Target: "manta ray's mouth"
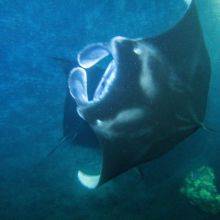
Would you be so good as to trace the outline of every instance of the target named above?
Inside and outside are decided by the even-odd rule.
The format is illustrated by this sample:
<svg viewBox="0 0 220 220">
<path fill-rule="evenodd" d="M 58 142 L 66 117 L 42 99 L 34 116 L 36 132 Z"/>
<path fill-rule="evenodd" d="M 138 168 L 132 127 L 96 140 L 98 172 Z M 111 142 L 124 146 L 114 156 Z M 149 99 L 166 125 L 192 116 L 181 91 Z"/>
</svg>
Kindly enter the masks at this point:
<svg viewBox="0 0 220 220">
<path fill-rule="evenodd" d="M 110 50 L 108 45 L 102 44 L 94 44 L 89 46 L 83 50 L 79 53 L 77 58 L 79 65 L 83 68 L 87 69 L 92 67 L 109 55 L 112 55 L 111 50 Z M 114 60 L 112 60 L 108 65 L 106 69 L 102 75 L 101 79 L 98 84 L 94 93 L 93 97 L 92 102 L 97 102 L 104 98 L 104 96 L 108 93 L 109 89 L 113 83 L 116 73 L 116 66 Z"/>
<path fill-rule="evenodd" d="M 105 44 L 94 44 L 89 46 L 83 50 L 79 53 L 77 59 L 79 64 L 83 70 L 84 74 L 83 80 L 81 80 L 81 84 L 84 89 L 80 91 L 82 96 L 83 95 L 87 97 L 87 100 L 88 98 L 87 91 L 87 74 L 86 69 L 88 69 L 94 67 L 98 62 L 102 60 L 109 55 L 113 55 L 112 54 L 109 49 Z M 98 102 L 105 97 L 106 94 L 108 93 L 111 86 L 116 76 L 116 65 L 114 60 L 112 60 L 107 66 L 102 76 L 95 90 L 92 100 L 88 100 L 88 101 L 88 103 L 91 102 Z"/>
<path fill-rule="evenodd" d="M 114 80 L 116 75 L 116 69 L 114 61 L 111 61 L 105 71 L 96 89 L 93 97 L 93 101 L 98 101 L 104 98 L 104 96 L 108 93 L 109 89 L 113 83 Z"/>
</svg>

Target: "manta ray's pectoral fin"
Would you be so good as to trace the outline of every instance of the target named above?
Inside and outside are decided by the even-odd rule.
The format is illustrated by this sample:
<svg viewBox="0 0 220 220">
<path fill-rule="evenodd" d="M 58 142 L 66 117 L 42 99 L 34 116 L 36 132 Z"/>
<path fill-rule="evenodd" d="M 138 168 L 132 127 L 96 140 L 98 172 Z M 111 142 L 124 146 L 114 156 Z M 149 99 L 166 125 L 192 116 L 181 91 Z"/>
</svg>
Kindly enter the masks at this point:
<svg viewBox="0 0 220 220">
<path fill-rule="evenodd" d="M 88 175 L 81 171 L 78 172 L 78 178 L 82 185 L 88 188 L 93 189 L 101 185 L 120 174 L 125 172 L 130 169 L 135 167 L 136 172 L 137 171 L 141 178 L 144 178 L 144 173 L 140 167 L 140 165 L 146 162 L 158 157 L 178 143 L 184 138 L 190 135 L 195 128 L 191 128 L 184 132 L 177 131 L 175 138 L 170 138 L 170 136 L 165 137 L 160 140 L 154 140 L 154 142 L 149 143 L 144 139 L 136 139 L 132 144 L 128 138 L 121 139 L 115 142 L 111 140 L 102 139 L 103 155 L 102 167 L 101 172 L 97 175 Z"/>
<path fill-rule="evenodd" d="M 103 159 L 102 164 L 102 168 L 99 174 L 91 175 L 86 174 L 86 172 L 78 171 L 78 178 L 82 185 L 90 189 L 95 188 L 103 184 L 109 180 L 128 170 L 133 167 L 137 166 L 146 161 L 146 157 L 147 147 L 140 148 L 141 144 L 137 142 L 136 146 L 130 144 L 128 140 L 121 141 L 117 143 L 117 142 L 106 140 L 102 140 L 103 153 L 102 157 Z M 144 177 L 143 171 L 137 167 L 139 173 L 141 177 Z"/>
</svg>

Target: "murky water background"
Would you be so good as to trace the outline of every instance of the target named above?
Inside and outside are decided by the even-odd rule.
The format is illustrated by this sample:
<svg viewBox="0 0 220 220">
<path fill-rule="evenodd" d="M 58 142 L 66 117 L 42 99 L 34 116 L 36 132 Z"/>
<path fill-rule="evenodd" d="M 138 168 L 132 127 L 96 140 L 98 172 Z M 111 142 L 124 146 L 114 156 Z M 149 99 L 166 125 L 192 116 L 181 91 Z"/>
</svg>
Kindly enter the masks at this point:
<svg viewBox="0 0 220 220">
<path fill-rule="evenodd" d="M 48 1 L 19 1 L 1 0 L 0 5 L 0 219 L 112 219 L 199 219 L 219 219 L 219 216 L 211 216 L 199 210 L 187 202 L 179 192 L 180 187 L 186 174 L 194 168 L 204 165 L 208 165 L 214 168 L 218 180 L 220 180 L 219 164 L 220 146 L 220 86 L 220 52 L 220 4 L 216 1 L 201 0 L 197 2 L 202 25 L 207 45 L 210 53 L 213 71 L 206 120 L 206 124 L 217 132 L 211 133 L 200 130 L 169 153 L 161 158 L 143 166 L 145 176 L 144 181 L 133 169 L 94 191 L 89 191 L 81 186 L 76 179 L 77 169 L 82 166 L 92 166 L 89 161 L 96 161 L 96 155 L 93 148 L 83 148 L 79 146 L 64 146 L 48 159 L 44 159 L 47 154 L 57 143 L 62 135 L 62 127 L 63 107 L 66 89 L 66 79 L 63 67 L 56 63 L 52 57 L 57 57 L 73 59 L 79 49 L 88 43 L 109 40 L 112 36 L 121 35 L 132 37 L 147 35 L 154 35 L 169 28 L 182 16 L 185 10 L 184 2 L 167 0 L 162 2 L 158 0 L 113 1 L 82 0 Z M 216 184 L 220 187 L 220 181 Z"/>
</svg>

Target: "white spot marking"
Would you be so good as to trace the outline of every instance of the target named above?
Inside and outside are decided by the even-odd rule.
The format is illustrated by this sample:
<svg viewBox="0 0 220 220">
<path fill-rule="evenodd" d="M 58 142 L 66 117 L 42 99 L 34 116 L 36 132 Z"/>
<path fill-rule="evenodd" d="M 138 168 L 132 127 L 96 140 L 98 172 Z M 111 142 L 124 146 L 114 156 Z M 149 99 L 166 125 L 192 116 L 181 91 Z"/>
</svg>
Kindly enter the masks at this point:
<svg viewBox="0 0 220 220">
<path fill-rule="evenodd" d="M 133 50 L 135 54 L 136 52 L 137 55 L 141 55 L 142 53 L 142 52 L 141 48 L 137 47 L 136 46 Z"/>
<path fill-rule="evenodd" d="M 145 114 L 144 110 L 140 108 L 131 108 L 133 109 L 129 109 L 119 112 L 114 118 L 110 120 L 102 121 L 98 119 L 97 121 L 96 119 L 96 129 L 107 137 L 112 138 L 110 137 L 115 137 L 122 134 L 126 135 L 124 131 L 122 131 L 118 132 L 114 131 L 113 127 L 121 126 L 121 125 L 125 126 L 128 125 L 129 127 L 129 123 L 134 122 L 143 118 Z M 136 132 L 135 130 L 134 132 Z"/>
<path fill-rule="evenodd" d="M 155 84 L 153 80 L 151 68 L 150 70 L 148 63 L 149 56 L 156 56 L 156 51 L 148 46 L 143 45 L 138 46 L 140 47 L 141 46 L 141 48 L 143 56 L 140 56 L 142 64 L 142 72 L 140 76 L 140 82 L 139 80 L 140 86 L 144 92 L 148 97 L 154 97 L 156 93 L 156 89 Z"/>
</svg>

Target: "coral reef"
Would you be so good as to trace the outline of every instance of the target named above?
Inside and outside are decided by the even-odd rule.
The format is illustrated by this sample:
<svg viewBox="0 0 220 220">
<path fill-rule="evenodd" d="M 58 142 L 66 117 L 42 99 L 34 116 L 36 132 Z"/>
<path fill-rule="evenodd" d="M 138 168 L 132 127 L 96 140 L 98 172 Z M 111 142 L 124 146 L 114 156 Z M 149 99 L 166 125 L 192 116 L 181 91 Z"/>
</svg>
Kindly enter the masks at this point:
<svg viewBox="0 0 220 220">
<path fill-rule="evenodd" d="M 220 194 L 218 194 L 217 188 L 215 182 L 215 175 L 213 169 L 207 166 L 203 166 L 198 169 L 194 171 L 191 172 L 185 179 L 184 185 L 181 189 L 181 193 L 190 201 L 190 203 L 198 207 L 202 210 L 208 213 L 212 214 L 216 214 L 220 212 Z"/>
</svg>

